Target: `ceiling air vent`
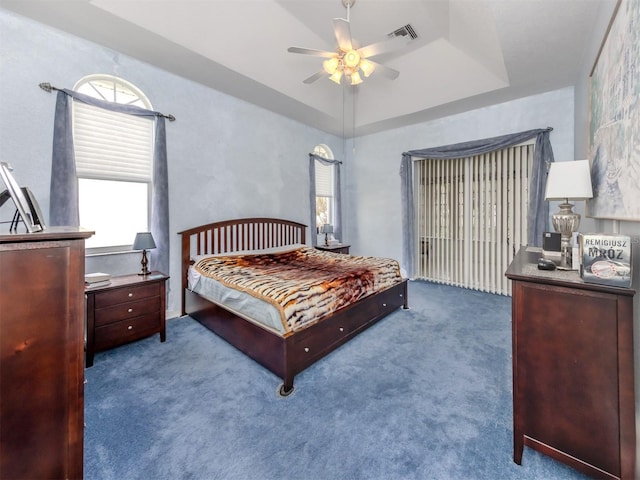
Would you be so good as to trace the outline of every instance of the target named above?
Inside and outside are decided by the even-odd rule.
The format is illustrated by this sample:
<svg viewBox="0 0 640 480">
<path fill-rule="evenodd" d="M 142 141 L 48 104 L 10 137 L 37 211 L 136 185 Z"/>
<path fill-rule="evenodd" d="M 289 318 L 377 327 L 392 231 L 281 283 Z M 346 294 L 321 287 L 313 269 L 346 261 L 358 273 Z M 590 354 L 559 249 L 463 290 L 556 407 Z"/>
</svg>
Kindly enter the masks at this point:
<svg viewBox="0 0 640 480">
<path fill-rule="evenodd" d="M 406 25 L 401 27 L 391 33 L 388 34 L 388 37 L 394 38 L 400 36 L 404 37 L 409 36 L 412 40 L 417 38 L 418 36 L 413 27 L 409 24 Z"/>
</svg>

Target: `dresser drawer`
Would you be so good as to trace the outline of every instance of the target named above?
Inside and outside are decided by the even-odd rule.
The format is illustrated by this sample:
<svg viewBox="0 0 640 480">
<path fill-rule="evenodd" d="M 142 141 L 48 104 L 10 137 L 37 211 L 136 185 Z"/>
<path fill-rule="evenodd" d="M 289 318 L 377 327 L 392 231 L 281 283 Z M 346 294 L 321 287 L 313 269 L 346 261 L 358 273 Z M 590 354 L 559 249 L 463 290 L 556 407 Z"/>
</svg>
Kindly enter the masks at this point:
<svg viewBox="0 0 640 480">
<path fill-rule="evenodd" d="M 125 320 L 96 328 L 95 343 L 96 350 L 102 350 L 138 339 L 160 331 L 161 325 L 161 319 L 159 314 L 155 313 L 153 314 L 148 314 L 134 318 Z"/>
<path fill-rule="evenodd" d="M 109 307 L 121 303 L 123 303 L 151 297 L 159 297 L 161 285 L 159 282 L 148 283 L 150 284 L 126 286 L 127 287 L 113 289 L 102 292 L 95 293 L 95 308 L 99 309 L 105 307 Z"/>
<path fill-rule="evenodd" d="M 126 302 L 103 308 L 99 308 L 95 310 L 95 326 L 101 326 L 125 320 L 134 318 L 147 313 L 153 313 L 157 316 L 160 309 L 161 300 L 159 296 L 134 301 Z"/>
</svg>

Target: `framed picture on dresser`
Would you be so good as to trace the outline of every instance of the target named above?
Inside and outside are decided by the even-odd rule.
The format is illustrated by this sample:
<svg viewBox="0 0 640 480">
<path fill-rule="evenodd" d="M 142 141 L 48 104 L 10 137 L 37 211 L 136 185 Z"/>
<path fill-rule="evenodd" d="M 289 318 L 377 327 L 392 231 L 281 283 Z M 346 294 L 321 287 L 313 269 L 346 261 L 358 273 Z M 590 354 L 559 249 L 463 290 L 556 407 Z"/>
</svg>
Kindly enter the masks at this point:
<svg viewBox="0 0 640 480">
<path fill-rule="evenodd" d="M 0 206 L 10 198 L 12 199 L 17 211 L 11 223 L 11 230 L 16 230 L 20 217 L 24 223 L 28 232 L 32 233 L 40 231 L 44 229 L 44 223 L 42 214 L 36 199 L 30 190 L 26 187 L 20 187 L 11 172 L 12 168 L 7 162 L 0 162 L 0 176 L 7 189 L 0 193 Z"/>
</svg>

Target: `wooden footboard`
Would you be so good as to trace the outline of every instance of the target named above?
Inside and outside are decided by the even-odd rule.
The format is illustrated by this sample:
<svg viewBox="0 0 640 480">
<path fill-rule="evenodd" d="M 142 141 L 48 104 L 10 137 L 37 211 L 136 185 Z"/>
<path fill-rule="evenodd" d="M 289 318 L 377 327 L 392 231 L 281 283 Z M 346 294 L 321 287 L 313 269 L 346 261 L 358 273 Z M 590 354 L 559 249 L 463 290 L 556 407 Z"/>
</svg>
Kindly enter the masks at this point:
<svg viewBox="0 0 640 480">
<path fill-rule="evenodd" d="M 193 255 L 198 255 L 282 246 L 305 242 L 305 225 L 277 219 L 252 218 L 211 224 L 180 232 L 182 236 L 182 313 L 189 315 L 282 379 L 281 394 L 287 395 L 293 392 L 294 376 L 401 306 L 407 308 L 407 280 L 403 281 L 385 290 L 369 296 L 339 310 L 329 317 L 300 331 L 281 335 L 240 317 L 192 292 L 187 289 L 187 273 Z"/>
</svg>

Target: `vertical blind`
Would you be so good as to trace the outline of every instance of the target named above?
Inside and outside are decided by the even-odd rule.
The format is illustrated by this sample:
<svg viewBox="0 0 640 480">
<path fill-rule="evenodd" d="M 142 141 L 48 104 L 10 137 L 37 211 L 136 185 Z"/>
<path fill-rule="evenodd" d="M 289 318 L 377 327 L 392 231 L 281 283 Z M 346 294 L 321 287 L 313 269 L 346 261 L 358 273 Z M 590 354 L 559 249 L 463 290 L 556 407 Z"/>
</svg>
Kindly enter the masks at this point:
<svg viewBox="0 0 640 480">
<path fill-rule="evenodd" d="M 417 231 L 416 274 L 417 278 L 495 293 L 508 295 L 510 291 L 508 280 L 504 277 L 504 273 L 519 247 L 527 243 L 527 220 L 529 179 L 533 160 L 533 144 L 512 147 L 481 155 L 451 160 L 422 159 L 415 162 Z"/>
</svg>

